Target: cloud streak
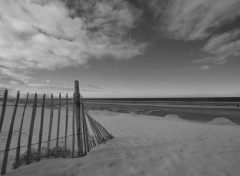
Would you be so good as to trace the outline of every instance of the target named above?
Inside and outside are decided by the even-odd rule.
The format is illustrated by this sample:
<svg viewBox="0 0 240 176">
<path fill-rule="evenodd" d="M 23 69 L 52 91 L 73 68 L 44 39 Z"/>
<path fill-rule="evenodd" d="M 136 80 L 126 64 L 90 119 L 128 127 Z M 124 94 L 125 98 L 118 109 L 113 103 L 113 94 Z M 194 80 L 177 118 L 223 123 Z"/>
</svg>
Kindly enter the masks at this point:
<svg viewBox="0 0 240 176">
<path fill-rule="evenodd" d="M 197 63 L 208 63 L 223 64 L 227 62 L 232 59 L 234 59 L 240 56 L 240 29 L 236 30 L 220 34 L 216 35 L 215 35 L 209 39 L 205 46 L 204 46 L 202 50 L 210 56 L 203 58 L 201 58 L 194 61 Z"/>
<path fill-rule="evenodd" d="M 239 0 L 227 0 L 229 1 L 223 0 L 170 0 L 165 8 L 166 8 L 164 15 L 165 15 L 164 22 L 162 23 L 164 31 L 170 35 L 168 36 L 176 39 L 189 40 L 197 40 L 204 39 L 210 36 L 214 30 L 223 25 L 230 22 L 234 19 L 240 15 L 240 4 Z"/>
</svg>

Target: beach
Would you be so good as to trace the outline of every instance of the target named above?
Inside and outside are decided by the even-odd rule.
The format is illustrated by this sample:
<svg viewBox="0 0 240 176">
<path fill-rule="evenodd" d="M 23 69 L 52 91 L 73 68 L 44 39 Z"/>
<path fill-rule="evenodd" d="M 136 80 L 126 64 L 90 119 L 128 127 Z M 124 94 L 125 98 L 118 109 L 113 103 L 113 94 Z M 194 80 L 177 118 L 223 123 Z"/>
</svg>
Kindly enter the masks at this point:
<svg viewBox="0 0 240 176">
<path fill-rule="evenodd" d="M 101 123 L 115 138 L 92 149 L 86 157 L 71 159 L 43 159 L 39 162 L 27 166 L 23 165 L 19 169 L 10 171 L 5 175 L 10 176 L 16 176 L 23 175 L 28 176 L 32 175 L 39 176 L 55 176 L 86 175 L 91 176 L 96 175 L 105 176 L 120 175 L 143 175 L 145 176 L 156 175 L 171 176 L 169 175 L 188 176 L 198 175 L 221 176 L 238 176 L 240 171 L 239 167 L 240 157 L 240 127 L 225 118 L 219 118 L 207 123 L 202 123 L 192 122 L 182 119 L 175 115 L 169 115 L 162 117 L 144 115 L 140 115 L 132 113 L 124 113 L 112 112 L 104 110 L 92 110 L 88 112 L 93 118 Z"/>
</svg>

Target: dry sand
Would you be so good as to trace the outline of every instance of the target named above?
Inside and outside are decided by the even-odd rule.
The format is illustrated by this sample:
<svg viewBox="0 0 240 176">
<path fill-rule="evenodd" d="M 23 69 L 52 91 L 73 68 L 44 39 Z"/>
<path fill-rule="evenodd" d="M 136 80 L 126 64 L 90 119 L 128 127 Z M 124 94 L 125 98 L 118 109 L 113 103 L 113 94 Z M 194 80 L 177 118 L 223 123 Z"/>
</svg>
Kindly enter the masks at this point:
<svg viewBox="0 0 240 176">
<path fill-rule="evenodd" d="M 195 123 L 179 119 L 178 117 L 169 115 L 163 118 L 151 116 L 108 112 L 109 111 L 91 111 L 90 114 L 113 134 L 115 138 L 93 149 L 86 157 L 75 159 L 46 159 L 28 166 L 24 166 L 7 174 L 9 176 L 61 176 L 72 176 L 76 175 L 99 176 L 120 176 L 125 175 L 129 176 L 138 175 L 149 176 L 153 175 L 160 176 L 199 176 L 239 176 L 240 170 L 239 164 L 240 162 L 240 127 L 230 123 L 224 118 L 215 120 L 208 124 Z"/>
</svg>

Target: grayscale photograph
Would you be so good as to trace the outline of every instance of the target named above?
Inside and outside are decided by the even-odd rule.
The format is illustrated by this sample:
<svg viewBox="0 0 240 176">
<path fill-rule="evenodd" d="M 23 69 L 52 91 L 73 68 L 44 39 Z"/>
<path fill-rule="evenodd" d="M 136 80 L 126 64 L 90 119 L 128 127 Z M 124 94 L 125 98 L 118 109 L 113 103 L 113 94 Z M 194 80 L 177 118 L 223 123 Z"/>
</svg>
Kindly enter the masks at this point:
<svg viewBox="0 0 240 176">
<path fill-rule="evenodd" d="M 0 0 L 0 175 L 9 176 L 240 176 L 240 4 L 240 0 Z"/>
</svg>

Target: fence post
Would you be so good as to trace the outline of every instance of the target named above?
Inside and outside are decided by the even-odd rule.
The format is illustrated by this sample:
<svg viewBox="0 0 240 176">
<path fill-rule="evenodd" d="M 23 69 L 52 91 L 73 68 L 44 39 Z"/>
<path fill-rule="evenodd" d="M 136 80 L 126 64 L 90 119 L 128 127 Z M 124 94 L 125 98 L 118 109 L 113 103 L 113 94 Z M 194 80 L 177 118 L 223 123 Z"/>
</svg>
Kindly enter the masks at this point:
<svg viewBox="0 0 240 176">
<path fill-rule="evenodd" d="M 75 150 L 75 106 L 73 103 L 72 121 L 72 158 L 74 158 Z M 75 94 L 73 94 L 73 102 L 75 102 Z"/>
<path fill-rule="evenodd" d="M 41 115 L 40 129 L 39 136 L 38 152 L 38 160 L 42 159 L 40 157 L 41 150 L 42 136 L 43 129 L 44 117 L 45 103 L 45 93 L 43 96 L 42 108 Z"/>
<path fill-rule="evenodd" d="M 4 119 L 5 112 L 6 108 L 6 104 L 7 100 L 8 90 L 6 89 L 5 88 L 3 102 L 2 106 L 2 110 L 0 120 L 0 133 L 2 128 L 2 127 Z"/>
<path fill-rule="evenodd" d="M 82 147 L 82 137 L 81 133 L 82 133 L 81 127 L 82 127 L 81 123 L 80 114 L 80 98 L 79 87 L 79 83 L 76 79 L 75 82 L 75 103 L 74 101 L 75 108 L 76 124 L 77 128 L 77 132 L 78 148 L 78 157 L 82 156 L 83 152 Z"/>
<path fill-rule="evenodd" d="M 28 144 L 27 153 L 26 164 L 30 164 L 31 162 L 30 156 L 31 154 L 32 136 L 33 135 L 34 123 L 36 114 L 37 104 L 37 93 L 35 93 L 34 100 L 34 102 L 33 107 L 31 120 L 29 133 Z"/>
<path fill-rule="evenodd" d="M 57 131 L 56 147 L 56 158 L 58 155 L 58 150 L 59 136 L 59 128 L 60 124 L 61 110 L 61 92 L 59 95 L 59 105 L 58 116 Z"/>
<path fill-rule="evenodd" d="M 66 152 L 67 148 L 66 150 L 67 146 L 67 138 L 68 124 L 68 94 L 66 94 L 66 115 L 65 130 L 65 139 L 64 154 L 65 159 L 66 157 Z"/>
<path fill-rule="evenodd" d="M 51 94 L 51 105 L 50 118 L 49 127 L 48 140 L 47 153 L 47 157 L 49 157 L 50 152 L 49 149 L 50 151 L 50 147 L 51 133 L 52 129 L 53 115 L 53 94 Z"/>
<path fill-rule="evenodd" d="M 15 169 L 18 168 L 18 164 L 20 155 L 20 151 L 21 137 L 23 123 L 25 115 L 26 108 L 27 106 L 29 93 L 27 93 L 26 99 L 23 111 L 21 122 L 19 132 L 18 139 L 18 143 L 16 151 L 15 163 L 14 167 Z"/>
<path fill-rule="evenodd" d="M 18 90 L 15 104 L 14 111 L 12 117 L 12 118 L 9 131 L 7 140 L 5 150 L 4 156 L 3 160 L 2 167 L 1 175 L 4 175 L 6 173 L 7 163 L 9 151 L 9 149 L 11 141 L 13 129 L 15 118 L 18 105 L 19 99 L 19 97 L 20 95 Z"/>
</svg>

